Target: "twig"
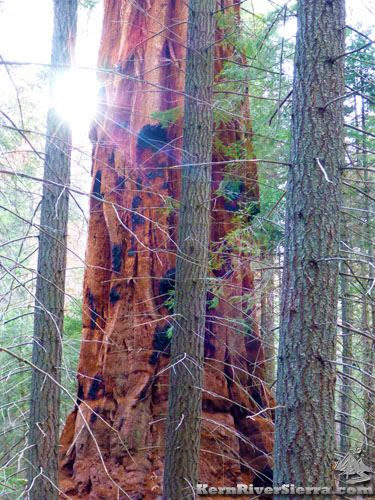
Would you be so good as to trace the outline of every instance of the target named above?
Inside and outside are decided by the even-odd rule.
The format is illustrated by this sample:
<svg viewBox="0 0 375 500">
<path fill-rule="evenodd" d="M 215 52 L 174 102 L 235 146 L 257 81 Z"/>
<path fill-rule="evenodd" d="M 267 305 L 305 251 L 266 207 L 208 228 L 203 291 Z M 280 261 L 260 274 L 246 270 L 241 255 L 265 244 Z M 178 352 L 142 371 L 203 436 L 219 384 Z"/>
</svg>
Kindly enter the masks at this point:
<svg viewBox="0 0 375 500">
<path fill-rule="evenodd" d="M 369 132 L 354 126 L 345 123 L 344 126 L 357 131 L 363 133 L 372 137 L 375 138 L 375 134 L 373 134 Z"/>
<path fill-rule="evenodd" d="M 357 94 L 359 93 L 356 90 L 338 97 L 329 101 L 321 107 L 322 110 L 326 110 L 327 107 L 332 104 L 340 100 L 345 99 L 352 95 Z"/>
<path fill-rule="evenodd" d="M 270 217 L 272 213 L 276 208 L 285 196 L 286 194 L 286 192 L 284 192 L 276 203 L 271 209 L 267 215 L 266 214 L 266 218 L 269 218 Z"/>
<path fill-rule="evenodd" d="M 333 182 L 329 179 L 327 174 L 318 157 L 314 159 L 316 160 L 316 161 L 321 170 L 322 171 L 325 178 L 328 183 L 332 183 L 333 185 Z"/>
<path fill-rule="evenodd" d="M 270 119 L 269 120 L 269 126 L 271 126 L 272 122 L 273 119 L 280 110 L 281 108 L 292 94 L 293 90 L 290 90 L 290 91 L 287 95 L 281 102 L 278 107 L 272 115 Z"/>
<path fill-rule="evenodd" d="M 181 419 L 176 428 L 175 431 L 177 431 L 182 424 L 184 419 L 184 415 L 183 413 Z"/>
<path fill-rule="evenodd" d="M 368 36 L 354 28 L 348 25 L 346 25 L 346 29 L 347 28 L 353 31 L 354 32 L 355 32 L 361 36 L 362 36 L 368 40 L 372 42 L 372 41 Z"/>
<path fill-rule="evenodd" d="M 339 59 L 346 56 L 360 51 L 375 43 L 374 41 L 370 41 L 370 42 L 358 48 L 348 52 L 346 52 L 337 56 L 333 57 L 327 59 L 327 62 L 333 63 Z"/>
</svg>

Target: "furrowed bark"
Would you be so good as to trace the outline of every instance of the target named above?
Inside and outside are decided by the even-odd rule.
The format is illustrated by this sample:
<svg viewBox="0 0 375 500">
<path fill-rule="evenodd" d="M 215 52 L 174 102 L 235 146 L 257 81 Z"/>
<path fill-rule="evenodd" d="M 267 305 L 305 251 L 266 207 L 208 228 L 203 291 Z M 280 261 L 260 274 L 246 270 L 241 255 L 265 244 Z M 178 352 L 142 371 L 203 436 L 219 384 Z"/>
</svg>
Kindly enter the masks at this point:
<svg viewBox="0 0 375 500">
<path fill-rule="evenodd" d="M 33 350 L 32 362 L 41 370 L 48 373 L 59 383 L 61 376 L 62 331 L 63 326 L 68 210 L 68 188 L 70 180 L 71 131 L 69 125 L 60 118 L 55 109 L 51 108 L 48 113 L 46 134 L 47 138 L 44 174 L 44 179 L 58 184 L 44 183 L 41 210 L 35 305 Z M 58 472 L 60 393 L 60 388 L 40 371 L 33 369 L 32 378 L 28 444 L 28 487 L 25 496 L 31 500 L 49 499 L 53 500 L 58 498 Z M 70 64 L 74 52 L 77 17 L 77 0 L 54 0 L 54 26 L 51 62 L 53 66 L 51 77 L 51 92 L 53 91 L 57 76 L 62 74 Z M 65 65 L 64 69 L 58 66 Z"/>
<path fill-rule="evenodd" d="M 342 370 L 343 374 L 341 386 L 341 393 L 339 397 L 341 414 L 339 415 L 340 425 L 339 429 L 340 433 L 339 441 L 340 445 L 340 452 L 345 455 L 350 449 L 350 444 L 351 404 L 351 382 L 345 375 L 352 376 L 352 360 L 353 356 L 352 343 L 352 333 L 345 327 L 350 327 L 351 321 L 352 309 L 350 301 L 350 297 L 348 297 L 348 278 L 344 274 L 347 270 L 343 260 L 340 267 L 342 271 L 341 282 L 341 292 L 342 296 L 341 300 L 342 332 L 342 359 L 343 363 Z"/>
<path fill-rule="evenodd" d="M 276 366 L 275 358 L 276 354 L 275 347 L 274 316 L 274 286 L 275 288 L 274 282 L 273 271 L 266 270 L 262 272 L 262 282 L 260 322 L 264 350 L 266 362 L 265 380 L 268 387 L 272 386 L 275 382 L 276 378 L 275 374 Z M 265 266 L 269 265 L 273 266 L 274 257 L 272 254 L 268 254 L 264 259 Z"/>
<path fill-rule="evenodd" d="M 322 0 L 299 0 L 298 5 L 298 20 L 293 93 L 291 163 L 288 181 L 285 253 L 282 295 L 280 342 L 278 372 L 276 423 L 275 460 L 275 484 L 294 484 L 298 486 L 332 486 L 334 481 L 334 421 L 335 347 L 337 312 L 337 288 L 339 245 L 339 224 L 341 181 L 340 169 L 344 163 L 343 142 L 343 100 L 338 98 L 344 94 L 343 59 L 345 27 L 345 0 L 330 1 Z M 292 495 L 287 498 L 302 498 Z"/>
<path fill-rule="evenodd" d="M 171 357 L 163 496 L 164 500 L 192 499 L 196 497 L 195 487 L 198 482 L 200 445 L 205 324 L 210 228 L 211 170 L 213 122 L 213 106 L 215 16 L 216 0 L 190 0 L 187 36 L 186 67 L 181 183 L 178 231 L 178 243 L 173 334 L 171 344 Z"/>
</svg>

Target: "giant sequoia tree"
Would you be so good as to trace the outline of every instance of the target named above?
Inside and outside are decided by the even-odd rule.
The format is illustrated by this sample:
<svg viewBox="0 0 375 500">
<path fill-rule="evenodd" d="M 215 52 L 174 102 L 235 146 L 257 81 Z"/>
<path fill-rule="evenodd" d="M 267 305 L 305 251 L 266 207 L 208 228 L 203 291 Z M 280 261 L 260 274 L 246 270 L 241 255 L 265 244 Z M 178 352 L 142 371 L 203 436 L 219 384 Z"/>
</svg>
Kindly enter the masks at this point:
<svg viewBox="0 0 375 500">
<path fill-rule="evenodd" d="M 60 487 L 72 499 L 155 499 L 160 497 L 163 477 L 168 384 L 169 344 L 168 330 L 173 318 L 169 298 L 175 282 L 178 201 L 182 140 L 182 118 L 164 128 L 152 113 L 174 109 L 177 117 L 184 104 L 186 25 L 188 9 L 184 0 L 123 2 L 106 0 L 99 64 L 102 83 L 100 115 L 90 134 L 93 144 L 93 178 L 85 280 L 82 341 L 79 364 L 77 405 L 68 417 L 61 439 Z M 243 310 L 253 287 L 253 277 L 248 264 L 242 264 L 237 246 L 224 243 L 233 228 L 232 217 L 243 202 L 258 200 L 256 164 L 244 162 L 230 172 L 240 181 L 228 197 L 223 190 L 227 177 L 225 162 L 231 159 L 225 146 L 236 143 L 243 153 L 251 154 L 251 128 L 247 99 L 242 108 L 237 114 L 244 118 L 227 120 L 215 134 L 222 147 L 213 152 L 211 236 L 213 252 L 225 246 L 225 252 L 217 254 L 211 277 L 221 291 L 219 300 L 210 303 L 205 328 L 200 479 L 218 485 L 252 480 L 257 472 L 269 472 L 272 443 L 272 425 L 268 412 L 249 418 L 272 403 L 264 386 L 264 358 L 256 325 Z M 223 59 L 238 58 L 229 43 L 216 46 L 215 74 L 220 72 Z M 240 10 L 236 1 L 217 1 L 217 9 L 232 13 L 235 23 Z M 217 29 L 216 38 L 223 41 L 225 34 Z"/>
<path fill-rule="evenodd" d="M 332 486 L 334 472 L 334 422 L 335 344 L 337 313 L 337 288 L 339 245 L 339 226 L 341 179 L 341 168 L 344 164 L 343 143 L 343 106 L 344 86 L 343 63 L 345 28 L 345 0 L 299 0 L 298 5 L 298 23 L 293 94 L 291 137 L 291 164 L 288 181 L 284 271 L 283 280 L 277 395 L 279 407 L 276 411 L 275 480 L 276 485 L 286 483 L 301 486 Z"/>
</svg>

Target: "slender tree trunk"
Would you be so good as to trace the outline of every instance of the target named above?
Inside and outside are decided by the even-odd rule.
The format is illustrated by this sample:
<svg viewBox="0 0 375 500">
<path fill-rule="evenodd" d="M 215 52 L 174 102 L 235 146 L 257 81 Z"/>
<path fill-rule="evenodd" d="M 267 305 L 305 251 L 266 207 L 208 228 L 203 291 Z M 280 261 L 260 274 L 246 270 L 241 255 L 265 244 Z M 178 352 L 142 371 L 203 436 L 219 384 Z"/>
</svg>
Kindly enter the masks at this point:
<svg viewBox="0 0 375 500">
<path fill-rule="evenodd" d="M 338 98 L 344 94 L 343 57 L 336 58 L 344 53 L 345 19 L 345 0 L 330 1 L 322 0 L 299 0 L 291 131 L 291 165 L 288 178 L 285 252 L 283 280 L 277 393 L 278 408 L 276 412 L 274 477 L 276 486 L 285 483 L 300 486 L 332 486 L 334 478 L 334 406 L 335 370 L 334 366 L 337 310 L 337 287 L 339 244 L 339 224 L 341 181 L 340 169 L 344 162 L 343 145 L 343 100 Z M 302 498 L 292 495 L 287 498 Z"/>
<path fill-rule="evenodd" d="M 373 340 L 370 345 L 369 364 L 368 368 L 370 377 L 371 379 L 370 386 L 373 392 L 369 394 L 367 409 L 368 413 L 367 414 L 368 425 L 367 429 L 368 443 L 368 458 L 369 460 L 368 465 L 373 471 L 375 467 L 375 394 L 374 396 L 375 388 L 374 378 L 375 350 L 375 343 Z M 375 334 L 375 295 L 373 290 L 371 296 L 371 321 L 372 325 L 371 329 L 371 333 L 374 338 Z M 375 278 L 374 270 L 371 266 L 370 271 L 370 276 L 373 281 Z M 372 257 L 372 261 L 374 264 L 374 254 L 372 249 L 371 253 Z"/>
<path fill-rule="evenodd" d="M 342 369 L 343 375 L 341 387 L 341 392 L 339 396 L 341 413 L 339 418 L 340 422 L 339 428 L 340 438 L 340 451 L 343 455 L 348 452 L 350 448 L 350 436 L 351 404 L 350 390 L 352 383 L 346 376 L 352 376 L 352 369 L 351 367 L 353 355 L 352 350 L 352 333 L 346 327 L 350 326 L 352 310 L 350 300 L 348 296 L 348 278 L 345 274 L 347 271 L 344 261 L 341 261 L 341 268 L 342 273 L 341 280 L 341 301 L 342 327 L 342 360 L 343 364 Z M 343 241 L 346 241 L 345 236 Z"/>
<path fill-rule="evenodd" d="M 365 337 L 364 342 L 364 359 L 366 363 L 364 367 L 366 374 L 364 378 L 364 383 L 371 391 L 365 390 L 364 399 L 364 408 L 365 412 L 364 419 L 366 423 L 366 432 L 368 439 L 368 445 L 367 454 L 369 467 L 373 469 L 375 466 L 375 425 L 374 421 L 375 409 L 375 400 L 374 393 L 375 389 L 374 376 L 374 352 L 375 342 Z M 372 242 L 373 238 L 373 229 L 371 225 L 371 209 L 373 204 L 366 195 L 364 202 L 365 216 L 366 226 L 364 231 L 363 246 L 361 253 L 367 253 L 370 265 L 361 265 L 365 267 L 363 275 L 368 272 L 368 278 L 375 279 L 373 264 L 374 251 Z M 375 325 L 375 297 L 373 289 L 373 286 L 369 294 L 368 289 L 373 285 L 370 280 L 365 284 L 366 290 L 363 296 L 363 313 L 364 321 L 363 330 L 370 334 L 374 335 Z M 362 165 L 365 169 L 368 168 L 368 157 L 367 153 L 368 147 L 366 134 L 362 134 Z M 362 130 L 366 130 L 367 125 L 366 118 L 365 99 L 361 98 L 361 124 Z M 370 195 L 371 178 L 370 173 L 364 169 L 364 192 Z"/>
<path fill-rule="evenodd" d="M 274 283 L 273 270 L 263 270 L 264 278 L 264 283 L 262 284 L 261 299 L 261 316 L 260 318 L 262 337 L 265 357 L 266 361 L 265 380 L 268 386 L 272 386 L 274 383 L 276 378 L 275 373 L 276 369 L 275 354 L 275 334 L 273 330 L 274 326 Z M 271 265 L 272 267 L 274 260 L 274 256 L 270 254 L 265 257 L 264 262 L 266 266 Z"/>
<path fill-rule="evenodd" d="M 47 138 L 44 174 L 44 179 L 58 184 L 44 183 L 41 211 L 34 324 L 33 363 L 39 368 L 32 373 L 31 399 L 28 444 L 28 499 L 33 500 L 49 499 L 53 500 L 58 498 L 58 464 L 60 388 L 48 378 L 45 373 L 50 375 L 59 383 L 61 373 L 62 335 L 65 281 L 68 210 L 68 188 L 70 180 L 71 131 L 69 125 L 60 118 L 55 110 L 51 108 L 48 113 L 46 134 Z M 51 62 L 52 66 L 51 83 L 51 91 L 53 91 L 57 76 L 69 68 L 75 44 L 77 16 L 77 0 L 54 0 L 54 26 Z"/>
<path fill-rule="evenodd" d="M 189 7 L 187 39 L 183 145 L 180 204 L 178 230 L 178 248 L 176 270 L 175 306 L 175 322 L 171 345 L 171 367 L 170 371 L 163 500 L 192 499 L 196 497 L 195 487 L 198 482 L 201 420 L 205 323 L 208 270 L 208 256 L 210 233 L 211 166 L 212 154 L 213 114 L 212 104 L 214 75 L 215 9 L 217 0 L 189 0 Z"/>
<path fill-rule="evenodd" d="M 372 235 L 369 223 L 370 215 L 370 201 L 368 197 L 364 195 L 362 207 L 364 211 L 363 220 L 364 218 L 363 237 L 359 240 L 360 253 L 368 256 L 369 261 L 371 262 L 371 256 L 370 243 Z M 369 284 L 364 280 L 361 299 L 361 330 L 369 335 L 371 334 L 371 325 L 370 304 L 371 298 L 367 292 Z M 365 362 L 362 380 L 365 387 L 371 388 L 373 384 L 371 376 L 372 369 L 371 364 L 371 358 L 372 342 L 368 337 L 363 337 L 363 357 Z M 369 427 L 373 425 L 373 420 L 368 413 L 368 410 L 371 405 L 371 395 L 367 388 L 363 390 L 364 421 L 366 422 L 366 433 L 368 433 Z M 364 169 L 363 176 L 361 171 L 359 177 L 361 182 L 363 182 L 363 192 L 367 195 L 369 194 L 369 173 Z M 368 168 L 367 161 L 367 155 L 365 152 L 367 146 L 365 133 L 363 136 L 360 146 L 362 147 L 361 162 L 364 168 Z M 360 264 L 360 275 L 371 277 L 371 266 L 362 261 Z M 364 106 L 363 99 L 361 99 L 362 103 L 361 116 L 361 127 L 366 127 L 366 123 L 364 115 Z"/>
</svg>

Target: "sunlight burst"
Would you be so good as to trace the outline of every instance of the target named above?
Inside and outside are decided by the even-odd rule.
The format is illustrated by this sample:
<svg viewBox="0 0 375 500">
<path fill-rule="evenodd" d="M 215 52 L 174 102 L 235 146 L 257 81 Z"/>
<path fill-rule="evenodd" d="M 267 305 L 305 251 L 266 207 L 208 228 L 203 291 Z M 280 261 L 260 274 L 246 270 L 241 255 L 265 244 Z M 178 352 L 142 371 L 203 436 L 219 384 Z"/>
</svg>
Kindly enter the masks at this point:
<svg viewBox="0 0 375 500">
<path fill-rule="evenodd" d="M 94 71 L 81 70 L 75 69 L 61 75 L 57 78 L 52 100 L 53 106 L 64 120 L 68 121 L 73 126 L 88 126 L 90 120 L 94 118 L 97 105 L 97 97 L 99 86 L 96 80 Z"/>
</svg>

